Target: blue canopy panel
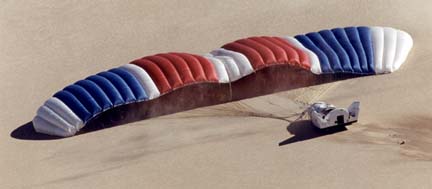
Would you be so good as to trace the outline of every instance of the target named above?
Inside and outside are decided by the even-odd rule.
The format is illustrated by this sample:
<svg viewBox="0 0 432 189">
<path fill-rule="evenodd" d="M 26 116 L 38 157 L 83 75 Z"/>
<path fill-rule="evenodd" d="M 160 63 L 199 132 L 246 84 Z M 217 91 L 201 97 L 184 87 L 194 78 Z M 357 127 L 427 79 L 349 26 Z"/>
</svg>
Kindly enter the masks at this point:
<svg viewBox="0 0 432 189">
<path fill-rule="evenodd" d="M 99 85 L 98 85 L 94 82 L 90 80 L 81 80 L 75 83 L 75 84 L 80 86 L 82 87 L 89 92 L 92 97 L 96 100 L 98 104 L 103 110 L 104 111 L 112 107 L 113 107 L 113 103 L 112 103 L 107 95 Z"/>
<path fill-rule="evenodd" d="M 374 53 L 372 42 L 372 37 L 370 28 L 368 27 L 360 26 L 362 27 L 357 27 L 357 29 L 359 33 L 361 42 L 366 55 L 367 62 L 369 73 L 373 74 L 375 73 L 374 64 L 374 56 L 373 51 Z"/>
<path fill-rule="evenodd" d="M 85 122 L 102 112 L 116 106 L 132 102 L 147 100 L 148 98 L 144 89 L 136 78 L 124 68 L 115 68 L 106 72 L 102 72 L 96 75 L 93 75 L 83 80 L 78 81 L 75 83 L 66 87 L 61 91 L 60 91 L 53 95 L 62 101 L 84 122 Z"/>
<path fill-rule="evenodd" d="M 321 65 L 322 73 L 342 73 L 365 74 L 375 74 L 374 67 L 374 59 L 372 41 L 370 28 L 366 27 L 348 27 L 344 28 L 337 28 L 329 30 L 321 30 L 323 31 L 309 33 L 305 35 L 294 36 L 300 43 L 317 55 Z"/>
<path fill-rule="evenodd" d="M 84 123 L 92 117 L 92 115 L 80 101 L 71 93 L 67 91 L 63 90 L 62 90 L 52 95 L 55 97 L 59 99 L 71 109 Z"/>
<path fill-rule="evenodd" d="M 118 75 L 125 81 L 132 91 L 137 101 L 141 101 L 149 99 L 143 87 L 135 77 L 134 75 L 130 73 L 124 68 L 115 68 L 108 71 Z"/>
<path fill-rule="evenodd" d="M 316 46 L 322 50 L 327 57 L 329 61 L 329 63 L 332 69 L 335 73 L 339 73 L 344 71 L 340 63 L 338 56 L 334 50 L 330 47 L 324 39 L 319 33 L 315 32 L 313 32 L 306 34 L 306 35 Z"/>
<path fill-rule="evenodd" d="M 101 76 L 109 80 L 115 87 L 120 93 L 125 102 L 126 103 L 130 103 L 136 101 L 136 98 L 131 89 L 123 79 L 118 75 L 112 72 L 108 72 L 106 71 L 104 72 L 98 73 L 97 75 Z"/>
<path fill-rule="evenodd" d="M 67 91 L 74 95 L 84 106 L 92 115 L 92 116 L 101 112 L 103 110 L 102 109 L 98 104 L 95 99 L 91 96 L 89 92 L 88 92 L 82 87 L 78 85 L 73 84 L 68 86 L 63 89 L 65 91 Z"/>
<path fill-rule="evenodd" d="M 117 89 L 109 80 L 104 77 L 97 75 L 92 75 L 85 79 L 91 81 L 92 81 L 98 85 L 104 92 L 109 98 L 111 103 L 114 105 L 112 106 L 117 106 L 123 104 L 125 102 L 119 91 Z"/>
<path fill-rule="evenodd" d="M 324 52 L 311 41 L 307 36 L 303 35 L 298 35 L 294 37 L 305 47 L 310 50 L 317 55 L 318 58 L 321 66 L 322 73 L 333 73 L 333 70 L 331 66 L 330 65 L 329 60 Z"/>
<path fill-rule="evenodd" d="M 331 30 L 334 35 L 339 43 L 343 48 L 347 54 L 349 58 L 351 67 L 352 67 L 353 71 L 353 73 L 362 73 L 362 71 L 357 53 L 356 52 L 356 51 L 350 42 L 350 41 L 347 34 L 344 29 L 340 28 L 336 28 Z"/>
<path fill-rule="evenodd" d="M 347 53 L 338 41 L 333 33 L 329 30 L 323 30 L 319 32 L 318 32 L 329 46 L 333 49 L 336 54 L 336 55 L 339 60 L 340 65 L 341 63 L 342 68 L 342 72 L 347 72 L 352 73 L 354 72 L 352 67 L 350 61 L 349 55 Z"/>
<path fill-rule="evenodd" d="M 361 42 L 358 30 L 354 27 L 346 27 L 345 30 L 351 43 L 356 51 L 356 52 L 358 56 L 361 68 L 363 72 L 364 73 L 368 73 L 368 69 L 367 60 L 365 52 L 363 48 L 362 42 Z"/>
</svg>

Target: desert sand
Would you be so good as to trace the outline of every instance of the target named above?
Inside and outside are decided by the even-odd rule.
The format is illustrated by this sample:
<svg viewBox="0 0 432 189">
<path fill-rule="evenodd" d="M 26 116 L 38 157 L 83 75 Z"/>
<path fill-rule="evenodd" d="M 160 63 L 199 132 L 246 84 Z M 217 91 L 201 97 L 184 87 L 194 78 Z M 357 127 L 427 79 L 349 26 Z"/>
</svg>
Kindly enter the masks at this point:
<svg viewBox="0 0 432 189">
<path fill-rule="evenodd" d="M 13 1 L 1 0 L 0 5 L 0 112 L 0 188 L 432 188 L 432 73 L 432 22 L 432 1 L 369 1 L 365 0 L 351 1 L 340 0 L 316 1 L 307 0 L 285 1 L 158 1 L 154 0 L 142 1 Z M 31 121 L 38 107 L 51 95 L 66 85 L 94 73 L 124 64 L 136 58 L 160 52 L 179 51 L 202 54 L 238 38 L 256 35 L 292 35 L 329 28 L 353 25 L 389 26 L 404 30 L 413 35 L 414 47 L 403 67 L 393 74 L 358 78 L 284 92 L 225 104 L 192 110 L 58 140 L 22 140 L 10 135 L 15 129 Z M 360 122 L 333 134 L 318 132 L 306 121 L 293 122 L 306 104 L 318 100 L 323 100 L 339 106 L 347 106 L 354 100 L 361 100 Z"/>
</svg>

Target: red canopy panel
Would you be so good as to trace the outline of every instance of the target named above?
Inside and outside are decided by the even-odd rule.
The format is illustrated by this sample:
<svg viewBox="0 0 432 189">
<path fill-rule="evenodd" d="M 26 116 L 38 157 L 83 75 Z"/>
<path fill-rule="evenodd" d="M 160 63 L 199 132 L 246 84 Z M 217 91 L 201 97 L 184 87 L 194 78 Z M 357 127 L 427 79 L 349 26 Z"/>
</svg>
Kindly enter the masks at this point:
<svg viewBox="0 0 432 189">
<path fill-rule="evenodd" d="M 283 39 L 278 37 L 270 37 L 264 36 L 262 37 L 252 37 L 238 40 L 234 42 L 226 44 L 221 47 L 228 50 L 235 51 L 244 54 L 248 58 L 252 65 L 255 70 L 263 68 L 273 64 L 288 64 L 301 67 L 301 68 L 310 69 L 310 64 L 307 55 L 303 51 L 292 45 Z"/>
<path fill-rule="evenodd" d="M 263 59 L 259 53 L 258 51 L 257 51 L 253 48 L 246 45 L 235 42 L 230 43 L 226 44 L 222 47 L 222 48 L 233 51 L 238 52 L 246 56 L 249 60 L 255 70 L 259 69 L 265 66 L 264 60 Z"/>
<path fill-rule="evenodd" d="M 167 79 L 169 82 L 172 89 L 177 88 L 183 85 L 183 82 L 176 68 L 172 63 L 171 61 L 165 59 L 165 58 L 154 56 L 148 56 L 141 59 L 143 59 L 152 62 L 158 66 L 162 71 L 164 75 Z"/>
<path fill-rule="evenodd" d="M 261 44 L 269 48 L 273 53 L 277 62 L 286 62 L 286 60 L 293 61 L 295 60 L 290 60 L 293 59 L 291 58 L 297 54 L 294 52 L 290 54 L 290 56 L 288 56 L 284 49 L 278 45 L 271 41 L 263 37 L 250 37 L 249 39 Z M 292 59 L 289 59 L 287 58 L 289 57 Z"/>
<path fill-rule="evenodd" d="M 144 69 L 149 75 L 152 79 L 153 81 L 156 85 L 161 94 L 171 90 L 172 87 L 167 78 L 163 72 L 158 65 L 151 61 L 144 59 L 139 59 L 131 62 L 131 64 L 134 64 Z"/>
<path fill-rule="evenodd" d="M 248 39 L 241 39 L 236 41 L 236 42 L 247 46 L 252 48 L 259 53 L 259 54 L 262 58 L 265 64 L 271 64 L 276 62 L 275 54 L 272 51 L 272 50 L 265 45 L 262 44 L 251 39 L 247 38 Z"/>
<path fill-rule="evenodd" d="M 274 40 L 279 41 L 278 43 L 289 48 L 293 49 L 297 54 L 298 55 L 298 59 L 295 60 L 297 61 L 292 61 L 298 64 L 298 66 L 302 67 L 302 68 L 310 70 L 311 65 L 309 61 L 308 55 L 302 50 L 295 46 L 289 43 L 285 40 L 279 37 L 273 37 Z"/>
<path fill-rule="evenodd" d="M 174 54 L 169 53 L 165 53 L 163 54 L 159 54 L 151 56 L 144 57 L 144 59 L 148 59 L 153 61 L 163 68 L 165 67 L 167 68 L 165 73 L 167 77 L 171 77 L 171 74 L 175 80 L 175 85 L 173 85 L 173 88 L 177 88 L 182 86 L 185 84 L 189 84 L 194 82 L 195 81 L 192 75 L 191 69 L 189 67 L 185 60 L 178 56 Z M 167 69 L 169 68 L 173 67 L 172 68 L 174 69 Z"/>
<path fill-rule="evenodd" d="M 207 81 L 214 82 L 218 82 L 219 80 L 218 75 L 217 77 L 216 69 L 212 63 L 206 58 L 202 57 L 204 56 L 195 55 L 191 55 L 198 59 L 203 69 L 207 79 Z"/>
<path fill-rule="evenodd" d="M 207 81 L 206 75 L 202 66 L 201 65 L 200 61 L 198 59 L 191 55 L 186 53 L 173 53 L 174 55 L 172 56 L 177 56 L 183 60 L 189 67 L 191 71 L 192 76 L 193 74 L 194 81 Z"/>
<path fill-rule="evenodd" d="M 261 37 L 270 42 L 282 48 L 284 48 L 283 49 L 287 55 L 287 56 L 289 63 L 293 64 L 298 64 L 300 60 L 300 58 L 299 54 L 292 46 L 287 43 L 285 43 L 283 39 L 281 40 L 277 37 Z"/>
<path fill-rule="evenodd" d="M 214 65 L 205 58 L 201 56 L 192 54 L 184 53 L 178 53 L 174 52 L 172 53 L 168 53 L 158 54 L 141 58 L 132 62 L 131 63 L 139 66 L 145 70 L 150 76 L 153 80 L 158 88 L 161 94 L 166 93 L 172 90 L 191 84 L 199 82 L 217 82 L 218 79 Z"/>
</svg>

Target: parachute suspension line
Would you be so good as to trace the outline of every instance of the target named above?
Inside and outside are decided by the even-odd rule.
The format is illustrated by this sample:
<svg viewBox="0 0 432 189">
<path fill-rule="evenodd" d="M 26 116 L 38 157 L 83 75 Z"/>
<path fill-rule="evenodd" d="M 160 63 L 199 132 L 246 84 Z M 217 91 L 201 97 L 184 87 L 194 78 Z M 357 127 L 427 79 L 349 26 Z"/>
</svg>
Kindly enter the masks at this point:
<svg viewBox="0 0 432 189">
<path fill-rule="evenodd" d="M 230 94 L 229 98 L 232 102 L 232 96 L 233 98 L 232 91 L 232 85 L 230 80 L 229 85 L 229 96 Z"/>
<path fill-rule="evenodd" d="M 335 82 L 335 83 L 326 84 L 330 86 L 324 88 L 323 90 L 319 90 L 320 92 L 307 101 L 297 100 L 295 100 L 293 101 L 301 105 L 304 110 L 300 113 L 299 112 L 299 116 L 294 120 L 291 122 L 295 122 L 301 120 L 307 116 L 307 113 L 310 108 L 312 104 L 312 102 L 314 102 L 316 101 L 329 91 L 330 89 L 334 88 L 337 84 L 339 82 Z"/>
</svg>

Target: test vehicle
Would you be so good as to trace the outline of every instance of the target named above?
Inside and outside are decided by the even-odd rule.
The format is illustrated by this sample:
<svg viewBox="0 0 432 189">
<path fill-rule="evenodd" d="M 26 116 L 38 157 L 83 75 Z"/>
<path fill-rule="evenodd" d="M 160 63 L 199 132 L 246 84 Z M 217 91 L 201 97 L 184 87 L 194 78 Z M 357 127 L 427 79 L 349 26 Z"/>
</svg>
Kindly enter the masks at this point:
<svg viewBox="0 0 432 189">
<path fill-rule="evenodd" d="M 338 108 L 331 104 L 323 102 L 317 102 L 313 104 L 309 107 L 307 111 L 311 120 L 313 125 L 321 129 L 338 126 L 345 126 L 353 123 L 358 121 L 359 114 L 359 110 L 360 102 L 355 100 L 348 108 Z"/>
</svg>

